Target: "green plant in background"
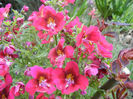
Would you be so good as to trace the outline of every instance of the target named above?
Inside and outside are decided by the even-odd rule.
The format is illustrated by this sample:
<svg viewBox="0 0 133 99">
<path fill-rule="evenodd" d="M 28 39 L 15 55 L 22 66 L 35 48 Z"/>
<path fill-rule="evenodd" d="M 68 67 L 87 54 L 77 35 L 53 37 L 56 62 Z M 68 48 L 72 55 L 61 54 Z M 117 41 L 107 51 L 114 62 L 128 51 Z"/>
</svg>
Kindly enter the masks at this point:
<svg viewBox="0 0 133 99">
<path fill-rule="evenodd" d="M 118 16 L 114 14 L 112 15 L 113 19 L 113 21 L 118 21 L 124 23 L 131 23 L 132 25 L 133 21 L 133 13 L 132 15 L 133 11 L 132 8 L 133 10 L 133 5 L 131 6 L 127 9 L 126 8 L 126 12 L 125 10 L 121 16 Z"/>
<path fill-rule="evenodd" d="M 133 6 L 133 1 L 131 0 L 95 0 L 96 6 L 98 10 L 101 14 L 101 16 L 105 19 L 112 19 L 112 15 L 120 16 L 124 14 L 127 10 L 129 8 L 132 6 Z"/>
</svg>

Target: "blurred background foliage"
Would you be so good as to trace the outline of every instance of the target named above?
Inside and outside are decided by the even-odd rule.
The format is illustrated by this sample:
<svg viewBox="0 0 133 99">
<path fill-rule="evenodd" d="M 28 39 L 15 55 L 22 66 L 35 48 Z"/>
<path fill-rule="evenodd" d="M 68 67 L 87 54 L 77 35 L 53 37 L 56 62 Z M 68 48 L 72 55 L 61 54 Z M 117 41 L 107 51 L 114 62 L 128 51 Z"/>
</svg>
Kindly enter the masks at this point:
<svg viewBox="0 0 133 99">
<path fill-rule="evenodd" d="M 41 4 L 40 0 L 0 0 L 1 5 L 0 6 L 1 7 L 5 7 L 6 4 L 11 3 L 12 5 L 12 9 L 14 9 L 20 12 L 23 6 L 25 5 L 29 7 L 29 10 L 27 14 L 27 18 L 33 11 L 38 11 L 38 9 L 42 3 Z M 12 14 L 12 11 L 11 12 Z"/>
<path fill-rule="evenodd" d="M 126 13 L 124 12 L 132 13 L 127 11 L 130 10 L 129 7 L 130 9 L 133 5 L 133 0 L 95 0 L 96 6 L 98 10 L 101 14 L 102 17 L 106 19 L 112 19 L 112 15 L 120 16 L 120 17 L 124 14 Z"/>
</svg>

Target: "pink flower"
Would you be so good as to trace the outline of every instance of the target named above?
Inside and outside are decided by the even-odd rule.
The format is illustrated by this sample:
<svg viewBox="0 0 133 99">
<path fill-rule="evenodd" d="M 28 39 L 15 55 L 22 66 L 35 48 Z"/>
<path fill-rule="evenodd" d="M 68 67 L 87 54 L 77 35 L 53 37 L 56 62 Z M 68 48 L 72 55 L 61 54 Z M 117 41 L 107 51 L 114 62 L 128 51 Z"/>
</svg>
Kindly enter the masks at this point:
<svg viewBox="0 0 133 99">
<path fill-rule="evenodd" d="M 8 73 L 7 72 L 5 76 L 4 74 L 4 81 L 0 80 L 0 91 L 1 91 L 8 86 L 10 86 L 12 83 L 12 78 L 10 74 Z"/>
<path fill-rule="evenodd" d="M 61 68 L 56 68 L 53 73 L 54 81 L 56 85 L 57 88 L 62 91 L 62 94 L 69 94 L 74 92 L 80 89 L 83 90 L 85 90 L 87 88 L 88 84 L 88 79 L 84 76 L 80 74 L 79 75 L 79 71 L 78 64 L 76 62 L 72 61 L 71 61 L 67 63 L 65 69 Z"/>
<path fill-rule="evenodd" d="M 25 85 L 21 82 L 17 82 L 17 85 L 11 88 L 9 95 L 11 98 L 8 99 L 14 99 L 16 97 L 14 96 L 19 96 L 20 94 L 24 94 L 25 92 Z"/>
<path fill-rule="evenodd" d="M 43 3 L 44 3 L 48 0 L 39 0 Z"/>
<path fill-rule="evenodd" d="M 6 18 L 8 14 L 11 6 L 11 4 L 8 4 L 4 7 L 6 8 L 0 8 L 0 26 L 1 24 L 4 19 L 5 16 Z"/>
<path fill-rule="evenodd" d="M 69 23 L 67 23 L 69 24 L 65 26 L 66 33 L 67 31 L 71 36 L 73 32 L 72 28 L 75 28 L 73 27 L 77 25 L 78 28 L 81 28 L 82 23 L 80 21 L 78 17 L 77 16 L 74 20 Z"/>
<path fill-rule="evenodd" d="M 23 18 L 17 18 L 17 25 L 20 26 L 23 24 L 24 20 Z"/>
<path fill-rule="evenodd" d="M 14 96 L 19 96 L 20 94 L 24 94 L 25 92 L 25 84 L 24 86 L 23 82 L 17 82 L 17 85 L 11 88 L 11 91 Z"/>
<path fill-rule="evenodd" d="M 89 28 L 85 26 L 83 26 L 83 28 L 81 32 L 81 33 L 78 34 L 76 38 L 76 42 L 77 40 L 76 45 L 79 47 L 82 43 L 87 49 L 91 49 L 88 51 L 92 52 L 94 49 L 94 42 L 97 46 L 97 53 L 102 56 L 105 57 L 110 58 L 112 57 L 112 53 L 110 52 L 113 48 L 112 44 L 108 43 L 105 38 L 101 33 L 98 28 L 99 27 L 94 26 L 90 26 Z"/>
<path fill-rule="evenodd" d="M 41 30 L 52 31 L 56 31 L 57 32 L 63 29 L 65 23 L 64 18 L 64 16 L 62 12 L 60 12 L 56 13 L 56 12 L 52 7 L 48 6 L 46 6 L 42 5 L 39 9 L 39 12 L 35 14 L 39 14 L 34 16 L 36 16 L 36 18 L 34 18 L 33 22 L 33 26 L 37 27 L 36 28 L 36 29 Z"/>
<path fill-rule="evenodd" d="M 22 9 L 26 12 L 29 10 L 29 7 L 25 5 L 24 5 Z"/>
<path fill-rule="evenodd" d="M 68 3 L 72 3 L 72 4 L 76 1 L 74 0 L 64 0 Z"/>
<path fill-rule="evenodd" d="M 15 47 L 12 45 L 8 45 L 10 46 L 6 46 L 3 51 L 5 55 L 6 54 L 11 55 L 12 54 L 16 51 Z"/>
<path fill-rule="evenodd" d="M 16 58 L 18 58 L 18 54 L 13 53 L 16 51 L 16 50 L 14 46 L 12 45 L 8 45 L 10 46 L 7 46 L 4 48 L 3 53 L 4 57 L 9 56 L 13 59 Z"/>
<path fill-rule="evenodd" d="M 32 44 L 32 42 L 27 41 L 26 43 L 27 47 L 30 47 Z"/>
<path fill-rule="evenodd" d="M 35 11 L 29 16 L 28 21 L 32 21 L 33 22 L 38 16 L 39 18 L 39 13 L 36 11 Z"/>
<path fill-rule="evenodd" d="M 82 43 L 85 47 L 86 49 L 87 47 L 88 52 L 91 53 L 94 49 L 94 43 L 97 42 L 98 42 L 100 36 L 99 31 L 95 30 L 95 26 L 94 28 L 93 26 L 88 28 L 87 26 L 83 26 L 81 33 L 78 34 L 76 38 L 76 42 L 77 40 L 76 44 L 78 48 Z"/>
<path fill-rule="evenodd" d="M 9 69 L 9 67 L 11 64 L 12 63 L 7 61 L 7 60 L 0 58 L 0 76 L 4 76 L 8 73 Z"/>
<path fill-rule="evenodd" d="M 88 56 L 88 60 L 93 61 L 89 64 L 86 64 L 86 68 L 85 66 L 84 71 L 85 75 L 91 77 L 91 76 L 95 76 L 99 73 L 100 63 L 101 65 L 101 60 L 94 55 L 97 55 L 97 53 L 92 53 Z"/>
<path fill-rule="evenodd" d="M 85 67 L 85 71 L 84 71 L 86 76 L 87 76 L 91 77 L 92 75 L 95 76 L 98 74 L 98 68 L 100 67 L 94 64 L 90 64 Z"/>
<path fill-rule="evenodd" d="M 27 76 L 31 76 L 31 67 L 29 67 L 25 70 L 24 75 Z"/>
<path fill-rule="evenodd" d="M 12 32 L 9 31 L 4 34 L 4 39 L 9 42 L 12 40 L 10 39 L 14 39 L 12 38 L 14 37 Z"/>
<path fill-rule="evenodd" d="M 59 42 L 58 41 L 58 45 L 54 48 L 51 49 L 48 55 L 49 60 L 50 58 L 51 64 L 55 65 L 53 66 L 57 65 L 60 69 L 61 68 L 66 57 L 67 58 L 72 58 L 74 53 L 74 48 L 73 47 L 68 45 L 64 47 L 63 46 L 65 41 L 64 38 L 61 38 Z"/>
<path fill-rule="evenodd" d="M 87 94 L 86 90 L 84 90 L 80 92 L 82 96 L 83 95 L 86 95 Z"/>
<path fill-rule="evenodd" d="M 43 33 L 42 31 L 39 31 L 38 36 L 42 41 L 42 42 L 40 43 L 45 44 L 55 41 L 53 39 L 54 32 L 49 31 L 47 34 L 47 32 Z M 56 34 L 56 33 L 55 32 L 55 34 Z"/>
<path fill-rule="evenodd" d="M 67 6 L 69 3 L 74 4 L 75 0 L 64 0 L 64 5 L 62 6 Z"/>
<path fill-rule="evenodd" d="M 25 88 L 27 92 L 31 95 L 34 95 L 35 92 L 39 92 L 44 93 L 45 92 L 49 94 L 53 93 L 56 89 L 53 84 L 53 80 L 52 73 L 53 69 L 49 67 L 50 68 L 42 69 L 44 68 L 37 66 L 35 66 L 31 68 L 31 76 L 34 78 L 28 81 L 30 82 L 27 83 Z"/>
<path fill-rule="evenodd" d="M 93 19 L 94 17 L 95 19 L 95 8 L 93 8 L 93 10 L 89 13 L 87 14 L 90 15 L 91 15 Z"/>
<path fill-rule="evenodd" d="M 102 37 L 101 35 L 101 39 L 100 40 L 97 44 L 98 51 L 97 49 L 98 54 L 104 57 L 111 58 L 112 58 L 112 54 L 113 53 L 109 52 L 113 50 L 113 48 L 112 44 L 108 43 L 103 35 Z"/>
</svg>

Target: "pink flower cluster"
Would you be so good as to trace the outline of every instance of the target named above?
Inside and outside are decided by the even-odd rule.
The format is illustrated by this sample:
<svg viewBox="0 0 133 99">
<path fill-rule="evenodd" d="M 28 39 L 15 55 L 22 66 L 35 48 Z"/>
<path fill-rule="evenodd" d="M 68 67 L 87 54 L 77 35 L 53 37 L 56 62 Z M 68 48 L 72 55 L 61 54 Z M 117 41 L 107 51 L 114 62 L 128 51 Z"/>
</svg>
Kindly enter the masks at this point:
<svg viewBox="0 0 133 99">
<path fill-rule="evenodd" d="M 30 72 L 30 73 L 33 78 L 34 79 L 29 80 L 29 81 L 26 85 L 26 90 L 30 95 L 34 95 L 36 91 L 37 92 L 51 94 L 55 91 L 57 90 L 55 89 L 61 90 L 62 94 L 69 94 L 74 92 L 80 89 L 83 90 L 85 90 L 87 88 L 88 84 L 88 79 L 84 76 L 79 73 L 79 68 L 77 63 L 73 61 L 71 61 L 67 63 L 65 68 L 58 68 L 54 69 L 50 67 L 45 69 L 43 69 L 43 68 L 39 66 L 35 66 L 31 67 Z M 56 89 L 55 86 L 55 84 L 56 85 Z"/>
<path fill-rule="evenodd" d="M 40 66 L 34 65 L 33 67 L 29 67 L 25 70 L 24 75 L 32 78 L 27 82 L 26 87 L 23 82 L 17 82 L 15 86 L 11 87 L 12 82 L 12 78 L 9 72 L 9 69 L 12 63 L 10 60 L 14 61 L 16 57 L 19 58 L 18 54 L 14 53 L 17 51 L 11 42 L 13 38 L 14 40 L 14 35 L 21 35 L 21 33 L 18 33 L 20 27 L 24 22 L 24 18 L 17 18 L 16 24 L 13 28 L 12 32 L 10 31 L 6 32 L 1 38 L 0 41 L 5 40 L 9 43 L 8 46 L 4 46 L 0 51 L 0 76 L 4 78 L 4 80 L 0 80 L 0 99 L 14 99 L 15 97 L 25 93 L 25 89 L 29 93 L 29 97 L 34 98 L 35 93 L 37 92 L 39 93 L 36 99 L 63 99 L 59 96 L 55 96 L 54 93 L 57 89 L 61 91 L 62 94 L 70 94 L 76 91 L 81 90 L 81 94 L 83 95 L 87 93 L 86 90 L 88 88 L 89 82 L 88 77 L 97 76 L 98 80 L 108 74 L 107 69 L 111 68 L 107 64 L 103 62 L 101 58 L 112 58 L 112 53 L 113 47 L 110 43 L 106 41 L 106 38 L 101 34 L 100 27 L 91 25 L 88 27 L 83 24 L 78 17 L 71 20 L 68 14 L 68 10 L 62 11 L 56 11 L 53 7 L 49 6 L 41 5 L 39 11 L 35 11 L 29 16 L 28 21 L 32 24 L 28 24 L 29 27 L 34 26 L 38 33 L 37 35 L 41 41 L 42 44 L 47 44 L 52 45 L 47 57 L 50 61 L 53 67 L 44 68 Z M 0 16 L 0 26 L 5 17 L 3 13 L 8 13 L 11 5 L 9 4 L 4 8 L 0 8 L 0 13 L 2 13 Z M 65 6 L 70 3 L 74 4 L 75 0 L 63 0 L 63 6 Z M 29 48 L 36 45 L 32 42 L 28 41 L 27 40 L 25 48 Z M 23 9 L 26 12 L 30 9 L 26 6 L 24 6 Z M 44 96 L 44 93 L 49 94 L 49 98 Z M 94 10 L 88 15 L 94 15 Z M 47 0 L 41 0 L 44 4 Z M 15 21 L 15 16 L 14 19 Z"/>
<path fill-rule="evenodd" d="M 97 56 L 102 57 L 108 58 L 112 58 L 112 54 L 111 52 L 113 48 L 112 44 L 108 43 L 97 26 L 92 26 L 92 25 L 88 27 L 84 25 L 80 22 L 78 17 L 66 24 L 66 23 L 69 19 L 68 18 L 68 13 L 66 10 L 65 13 L 61 12 L 56 12 L 52 7 L 48 6 L 41 5 L 40 9 L 39 7 L 39 12 L 33 12 L 31 16 L 30 16 L 28 20 L 31 21 L 33 26 L 39 31 L 38 36 L 42 41 L 42 44 L 50 43 L 52 42 L 53 43 L 55 39 L 52 38 L 54 38 L 59 35 L 60 35 L 60 39 L 55 47 L 51 49 L 48 55 L 48 58 L 53 66 L 57 66 L 56 70 L 52 68 L 51 67 L 43 69 L 42 67 L 38 66 L 34 66 L 29 68 L 25 71 L 25 75 L 34 77 L 26 84 L 26 91 L 32 96 L 36 93 L 34 92 L 38 92 L 40 93 L 38 97 L 43 96 L 42 93 L 52 94 L 56 89 L 61 90 L 62 94 L 70 94 L 80 89 L 83 93 L 87 87 L 89 83 L 87 77 L 96 76 L 100 79 L 105 75 L 103 74 L 108 74 L 105 68 L 107 68 L 109 68 L 109 66 L 102 62 Z M 80 59 L 78 58 L 82 58 L 84 59 L 86 58 L 92 62 L 90 64 L 86 63 L 83 64 L 85 64 L 84 69 L 84 75 L 79 74 L 79 67 L 77 63 L 75 61 Z M 80 28 L 81 32 L 77 34 L 75 33 L 74 32 L 75 27 Z M 68 58 L 72 61 L 67 62 L 67 63 L 64 69 L 63 67 L 64 61 Z M 67 35 L 71 35 L 75 40 L 75 41 L 71 39 L 67 39 Z M 74 51 L 78 48 L 78 53 Z M 74 41 L 71 44 L 70 40 Z M 75 57 L 75 54 L 77 54 L 77 57 Z M 104 64 L 105 69 L 102 66 Z M 75 1 L 71 2 L 72 3 Z"/>
<path fill-rule="evenodd" d="M 0 8 L 0 26 L 1 28 L 2 21 L 3 21 L 5 17 L 7 17 L 10 10 L 11 4 L 8 4 L 4 7 L 6 8 Z"/>
<path fill-rule="evenodd" d="M 25 85 L 21 82 L 17 82 L 17 85 L 13 87 L 10 89 L 12 82 L 12 78 L 10 74 L 9 73 L 9 69 L 12 64 L 13 63 L 9 61 L 11 60 L 15 60 L 13 59 L 18 58 L 18 55 L 13 53 L 16 51 L 16 50 L 14 46 L 12 45 L 8 45 L 10 46 L 6 46 L 1 52 L 0 50 L 0 76 L 3 77 L 4 77 L 4 81 L 2 80 L 0 80 L 0 99 L 15 99 L 15 96 L 19 96 L 21 92 L 23 95 L 25 90 L 24 87 Z"/>
</svg>

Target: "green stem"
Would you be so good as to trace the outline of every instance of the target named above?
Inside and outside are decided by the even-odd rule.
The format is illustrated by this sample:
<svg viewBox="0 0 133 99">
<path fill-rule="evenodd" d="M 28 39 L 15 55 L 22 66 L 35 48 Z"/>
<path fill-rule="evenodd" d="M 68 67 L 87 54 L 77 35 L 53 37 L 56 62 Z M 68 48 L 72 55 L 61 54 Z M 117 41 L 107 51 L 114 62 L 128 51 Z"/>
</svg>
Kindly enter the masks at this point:
<svg viewBox="0 0 133 99">
<path fill-rule="evenodd" d="M 90 26 L 91 24 L 92 16 L 90 16 L 89 22 L 87 26 Z"/>
<path fill-rule="evenodd" d="M 55 40 L 57 46 L 57 35 L 55 35 Z"/>
<path fill-rule="evenodd" d="M 118 85 L 119 82 L 117 81 L 113 78 L 112 78 L 108 80 L 104 85 L 100 87 L 100 89 L 106 91 L 112 88 L 116 85 Z M 91 99 L 100 99 L 101 95 L 101 91 L 97 91 L 93 96 Z"/>
</svg>

